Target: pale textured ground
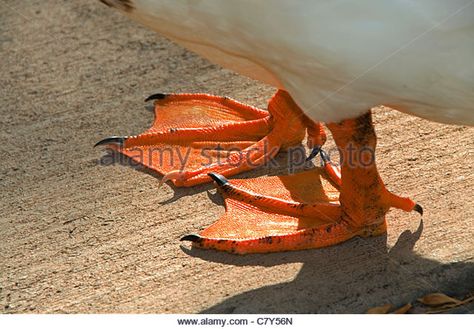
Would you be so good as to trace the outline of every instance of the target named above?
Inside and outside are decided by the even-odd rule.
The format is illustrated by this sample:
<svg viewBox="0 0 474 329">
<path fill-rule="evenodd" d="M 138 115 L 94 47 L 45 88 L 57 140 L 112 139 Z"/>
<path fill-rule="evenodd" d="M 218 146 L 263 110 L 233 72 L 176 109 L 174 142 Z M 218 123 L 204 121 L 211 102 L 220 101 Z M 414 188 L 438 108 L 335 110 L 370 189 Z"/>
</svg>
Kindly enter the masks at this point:
<svg viewBox="0 0 474 329">
<path fill-rule="evenodd" d="M 236 256 L 214 252 L 190 250 L 177 240 L 181 236 L 211 224 L 224 210 L 210 185 L 188 189 L 158 188 L 157 176 L 122 165 L 100 166 L 101 150 L 91 148 L 98 139 L 113 134 L 137 134 L 149 126 L 153 115 L 143 107 L 143 98 L 154 92 L 206 92 L 230 96 L 263 107 L 271 89 L 221 69 L 144 29 L 95 1 L 26 1 L 0 0 L 0 83 L 1 107 L 0 151 L 1 157 L 0 180 L 1 195 L 0 242 L 0 312 L 237 312 L 363 312 L 370 307 L 387 303 L 401 305 L 429 292 L 440 291 L 461 297 L 474 290 L 473 129 L 436 124 L 388 110 L 376 112 L 379 166 L 389 189 L 412 197 L 425 207 L 423 228 L 418 215 L 392 211 L 388 216 L 390 224 L 388 236 L 365 240 L 359 239 L 328 249 L 266 255 Z"/>
</svg>

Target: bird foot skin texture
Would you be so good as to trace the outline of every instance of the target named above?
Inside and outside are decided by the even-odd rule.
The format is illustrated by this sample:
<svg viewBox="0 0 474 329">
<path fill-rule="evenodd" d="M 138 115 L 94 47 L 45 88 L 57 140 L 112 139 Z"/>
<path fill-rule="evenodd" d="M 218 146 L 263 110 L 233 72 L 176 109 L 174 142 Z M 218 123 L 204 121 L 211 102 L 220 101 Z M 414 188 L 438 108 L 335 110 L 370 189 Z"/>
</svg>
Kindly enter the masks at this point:
<svg viewBox="0 0 474 329">
<path fill-rule="evenodd" d="M 292 175 L 229 181 L 220 174 L 210 174 L 225 198 L 226 212 L 218 221 L 198 234 L 194 234 L 183 237 L 183 241 L 192 241 L 195 247 L 225 251 L 240 254 L 273 252 L 325 247 L 343 242 L 356 236 L 367 237 L 384 234 L 387 228 L 385 215 L 392 206 L 407 211 L 416 211 L 422 214 L 422 208 L 412 200 L 394 195 L 386 189 L 378 173 L 375 162 L 375 150 L 376 138 L 370 112 L 358 118 L 328 125 L 341 154 L 341 170 L 331 164 L 327 154 L 320 152 L 325 163 L 324 167 Z"/>
<path fill-rule="evenodd" d="M 296 250 L 325 247 L 343 242 L 356 236 L 366 237 L 384 234 L 386 229 L 385 215 L 391 207 L 422 213 L 422 208 L 411 200 L 394 195 L 386 189 L 378 173 L 375 161 L 376 137 L 370 112 L 357 118 L 327 125 L 331 132 L 341 155 L 340 168 L 334 165 L 321 147 L 327 139 L 322 125 L 306 117 L 287 92 L 279 90 L 269 102 L 267 111 L 244 105 L 228 98 L 201 94 L 154 94 L 146 100 L 155 100 L 155 119 L 151 128 L 140 135 L 127 137 L 113 136 L 101 141 L 95 145 L 106 145 L 142 164 L 164 175 L 163 181 L 171 180 L 176 186 L 190 186 L 215 180 L 226 200 L 226 213 L 215 223 L 198 234 L 186 235 L 183 240 L 192 242 L 195 247 L 219 250 L 242 254 Z M 320 153 L 323 163 L 323 167 L 291 175 L 227 181 L 225 177 L 249 170 L 264 164 L 281 150 L 300 144 L 305 135 L 305 129 L 308 134 L 307 144 L 312 150 L 309 159 Z"/>
<path fill-rule="evenodd" d="M 100 141 L 96 145 L 106 145 L 127 156 L 135 161 L 164 175 L 161 183 L 171 181 L 177 186 L 191 186 L 211 181 L 208 173 L 215 172 L 229 176 L 253 169 L 264 164 L 276 155 L 279 151 L 301 143 L 305 135 L 305 128 L 308 132 L 308 143 L 313 149 L 313 157 L 317 154 L 327 138 L 321 123 L 315 123 L 306 117 L 287 92 L 279 90 L 269 102 L 267 111 L 242 104 L 232 99 L 204 94 L 155 94 L 146 99 L 155 101 L 155 119 L 151 128 L 138 136 L 123 137 L 113 136 Z"/>
</svg>

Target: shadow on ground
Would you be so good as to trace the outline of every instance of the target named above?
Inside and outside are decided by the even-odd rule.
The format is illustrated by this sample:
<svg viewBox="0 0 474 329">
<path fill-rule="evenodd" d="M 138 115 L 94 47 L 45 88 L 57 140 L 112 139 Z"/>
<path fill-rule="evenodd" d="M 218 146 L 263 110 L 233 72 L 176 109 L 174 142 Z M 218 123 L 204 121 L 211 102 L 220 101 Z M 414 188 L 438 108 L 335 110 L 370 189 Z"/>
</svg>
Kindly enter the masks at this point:
<svg viewBox="0 0 474 329">
<path fill-rule="evenodd" d="M 203 311 L 203 313 L 365 313 L 369 308 L 390 303 L 396 306 L 403 305 L 429 293 L 440 292 L 453 296 L 463 296 L 474 291 L 474 264 L 466 262 L 443 264 L 420 256 L 413 252 L 416 241 L 420 238 L 423 228 L 422 220 L 416 232 L 405 231 L 399 238 L 395 246 L 388 250 L 386 236 L 368 239 L 356 238 L 344 244 L 324 249 L 285 253 L 239 256 L 196 249 L 182 249 L 190 255 L 210 261 L 238 266 L 254 266 L 257 271 L 259 266 L 275 266 L 286 263 L 300 262 L 304 265 L 293 281 L 263 287 L 232 297 Z M 466 313 L 473 312 L 473 304 L 453 310 L 453 312 Z M 398 291 L 395 296 L 392 291 Z"/>
<path fill-rule="evenodd" d="M 343 244 L 325 249 L 258 255 L 238 256 L 220 252 L 196 249 L 182 249 L 188 255 L 212 262 L 238 266 L 253 266 L 258 271 L 258 267 L 274 267 L 278 272 L 278 265 L 290 263 L 303 263 L 302 268 L 293 281 L 266 286 L 231 297 L 201 312 L 204 313 L 365 313 L 369 308 L 390 303 L 398 307 L 413 302 L 418 298 L 432 292 L 442 292 L 448 295 L 462 297 L 474 291 L 474 263 L 464 262 L 445 264 L 418 255 L 414 252 L 414 248 L 423 231 L 423 220 L 415 232 L 405 231 L 391 249 L 387 245 L 387 235 L 369 239 L 356 238 Z M 97 163 L 104 166 L 120 164 L 150 175 L 160 180 L 162 175 L 135 162 L 130 158 L 109 149 Z M 215 186 L 211 183 L 189 188 L 177 188 L 172 184 L 168 184 L 174 192 L 173 196 L 160 204 L 172 203 L 183 197 L 206 191 L 210 200 L 215 204 L 224 205 L 220 194 L 211 191 Z M 266 175 L 278 175 L 289 172 L 287 153 L 276 157 L 277 166 L 264 167 L 235 176 L 255 177 Z M 474 311 L 472 304 L 451 311 L 455 313 L 470 313 Z M 313 167 L 312 162 L 299 167 L 296 171 Z M 413 308 L 415 312 L 424 310 Z"/>
<path fill-rule="evenodd" d="M 105 153 L 100 159 L 96 161 L 96 165 L 105 166 L 119 165 L 128 167 L 156 178 L 158 182 L 162 180 L 163 176 L 157 172 L 135 161 L 131 158 L 117 152 L 110 148 L 105 148 Z M 173 196 L 170 198 L 159 203 L 160 205 L 164 205 L 172 203 L 183 197 L 198 194 L 214 188 L 212 183 L 198 185 L 194 187 L 182 188 L 177 187 L 170 182 L 164 183 L 169 186 L 173 191 Z M 216 203 L 222 204 L 222 200 L 215 198 Z M 209 193 L 208 191 L 208 196 L 213 196 Z"/>
<path fill-rule="evenodd" d="M 302 144 L 293 147 L 293 155 L 286 152 L 281 152 L 273 159 L 272 159 L 265 165 L 254 168 L 250 171 L 246 171 L 233 176 L 232 179 L 247 178 L 254 178 L 266 175 L 270 176 L 288 174 L 303 170 L 308 170 L 315 167 L 313 162 L 303 160 L 306 158 L 305 154 L 306 150 Z M 139 163 L 132 158 L 114 150 L 113 148 L 106 147 L 102 156 L 99 160 L 95 161 L 95 165 L 106 166 L 119 165 L 128 167 L 151 176 L 161 181 L 163 177 L 161 174 Z M 217 194 L 210 193 L 209 190 L 214 189 L 215 185 L 211 182 L 204 184 L 200 184 L 196 186 L 184 188 L 176 187 L 172 182 L 165 182 L 173 191 L 173 196 L 167 200 L 160 202 L 160 205 L 170 204 L 178 200 L 183 197 L 198 194 L 207 191 L 209 199 L 216 204 L 223 205 L 223 199 Z"/>
</svg>

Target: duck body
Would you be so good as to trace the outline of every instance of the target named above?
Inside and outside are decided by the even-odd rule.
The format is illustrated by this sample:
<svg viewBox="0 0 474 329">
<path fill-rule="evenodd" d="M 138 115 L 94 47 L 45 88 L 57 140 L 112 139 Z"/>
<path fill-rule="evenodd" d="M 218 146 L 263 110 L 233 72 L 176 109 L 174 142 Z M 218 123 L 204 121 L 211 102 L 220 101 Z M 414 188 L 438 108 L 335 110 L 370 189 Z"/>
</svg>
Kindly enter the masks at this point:
<svg viewBox="0 0 474 329">
<path fill-rule="evenodd" d="M 278 0 L 257 2 L 249 0 L 217 0 L 195 1 L 173 0 L 144 0 L 112 1 L 107 4 L 123 9 L 131 17 L 185 47 L 228 69 L 287 91 L 308 116 L 316 121 L 335 122 L 359 116 L 371 108 L 382 104 L 429 120 L 451 124 L 474 125 L 474 4 L 471 0 L 437 1 L 413 1 L 399 0 L 384 2 L 368 0 L 358 1 L 301 0 L 295 1 Z"/>
</svg>

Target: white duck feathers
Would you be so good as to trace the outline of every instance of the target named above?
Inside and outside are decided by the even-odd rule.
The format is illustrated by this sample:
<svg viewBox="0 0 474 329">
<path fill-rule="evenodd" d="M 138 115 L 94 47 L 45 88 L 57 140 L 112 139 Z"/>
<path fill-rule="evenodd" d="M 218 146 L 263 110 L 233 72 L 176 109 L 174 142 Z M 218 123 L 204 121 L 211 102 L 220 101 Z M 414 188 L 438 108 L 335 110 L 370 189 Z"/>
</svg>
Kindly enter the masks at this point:
<svg viewBox="0 0 474 329">
<path fill-rule="evenodd" d="M 191 50 L 218 64 L 242 74 L 288 91 L 307 114 L 316 121 L 333 122 L 355 117 L 378 105 L 389 105 L 402 111 L 434 121 L 474 126 L 474 0 L 395 0 L 389 1 L 367 0 L 271 0 L 267 1 L 237 0 L 102 0 L 110 5 L 119 7 L 133 18 Z"/>
</svg>

